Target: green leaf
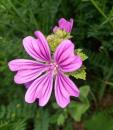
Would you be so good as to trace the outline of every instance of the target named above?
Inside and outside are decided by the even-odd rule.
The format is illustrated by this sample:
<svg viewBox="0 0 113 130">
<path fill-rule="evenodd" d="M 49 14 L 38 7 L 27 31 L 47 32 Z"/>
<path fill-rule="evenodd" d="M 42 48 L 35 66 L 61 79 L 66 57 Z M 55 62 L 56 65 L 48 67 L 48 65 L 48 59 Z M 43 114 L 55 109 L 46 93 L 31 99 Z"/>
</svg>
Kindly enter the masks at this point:
<svg viewBox="0 0 113 130">
<path fill-rule="evenodd" d="M 75 121 L 80 121 L 82 116 L 86 111 L 89 107 L 89 103 L 88 102 L 86 103 L 80 104 L 82 103 L 78 104 L 80 103 L 75 104 L 75 102 L 72 102 L 76 105 L 74 107 L 70 109 L 70 114 Z"/>
<path fill-rule="evenodd" d="M 91 117 L 93 118 L 88 119 L 90 120 L 85 121 L 85 126 L 87 130 L 113 130 L 113 118 L 109 115 L 103 112 L 97 112 Z"/>
<path fill-rule="evenodd" d="M 26 124 L 25 120 L 20 119 L 22 120 L 18 120 L 14 123 L 13 124 L 13 129 L 16 130 L 25 130 L 26 128 Z"/>
<path fill-rule="evenodd" d="M 63 125 L 65 120 L 65 118 L 63 114 L 60 114 L 57 120 L 57 124 L 59 125 Z"/>
<path fill-rule="evenodd" d="M 75 121 L 80 121 L 82 116 L 88 109 L 90 105 L 89 104 L 88 98 L 87 97 L 90 89 L 89 86 L 84 86 L 80 88 L 80 103 L 75 103 L 74 101 L 70 103 L 69 108 L 69 112 L 72 117 Z"/>
<path fill-rule="evenodd" d="M 83 49 L 76 49 L 76 52 L 75 53 L 81 57 L 82 61 L 84 61 L 89 58 L 88 57 L 82 50 Z"/>
<path fill-rule="evenodd" d="M 34 130 L 48 130 L 49 128 L 49 114 L 48 110 L 44 109 L 46 110 L 40 109 L 40 111 L 37 111 L 35 119 Z"/>
<path fill-rule="evenodd" d="M 81 87 L 80 90 L 80 98 L 82 101 L 83 98 L 87 98 L 88 94 L 90 90 L 90 87 L 86 85 L 86 86 Z"/>
<path fill-rule="evenodd" d="M 86 80 L 86 68 L 87 67 L 83 66 L 78 70 L 70 73 L 68 74 L 70 75 L 77 79 L 81 79 Z"/>
</svg>

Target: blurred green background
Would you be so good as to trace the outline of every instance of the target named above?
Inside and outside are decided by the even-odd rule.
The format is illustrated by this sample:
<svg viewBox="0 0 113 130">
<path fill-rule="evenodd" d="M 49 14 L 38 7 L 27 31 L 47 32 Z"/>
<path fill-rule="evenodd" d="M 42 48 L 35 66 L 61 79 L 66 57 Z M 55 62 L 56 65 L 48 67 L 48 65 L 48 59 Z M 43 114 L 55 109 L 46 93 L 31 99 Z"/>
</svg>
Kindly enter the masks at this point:
<svg viewBox="0 0 113 130">
<path fill-rule="evenodd" d="M 0 130 L 113 130 L 113 1 L 111 0 L 0 0 Z M 24 86 L 20 85 L 16 85 L 13 80 L 14 73 L 10 72 L 7 65 L 8 61 L 17 58 L 26 58 L 27 56 L 24 50 L 22 44 L 22 38 L 28 35 L 33 35 L 33 31 L 40 30 L 46 35 L 52 32 L 52 28 L 56 25 L 59 18 L 62 17 L 67 19 L 74 18 L 74 27 L 72 33 L 74 42 L 77 48 L 82 48 L 89 58 L 85 62 L 87 69 L 87 77 L 86 81 L 80 80 L 76 80 L 72 78 L 75 83 L 80 87 L 81 95 L 79 99 L 72 99 L 71 104 L 65 109 L 61 109 L 56 105 L 54 95 L 46 106 L 42 108 L 35 104 L 29 104 L 25 103 L 24 98 L 25 90 Z"/>
</svg>

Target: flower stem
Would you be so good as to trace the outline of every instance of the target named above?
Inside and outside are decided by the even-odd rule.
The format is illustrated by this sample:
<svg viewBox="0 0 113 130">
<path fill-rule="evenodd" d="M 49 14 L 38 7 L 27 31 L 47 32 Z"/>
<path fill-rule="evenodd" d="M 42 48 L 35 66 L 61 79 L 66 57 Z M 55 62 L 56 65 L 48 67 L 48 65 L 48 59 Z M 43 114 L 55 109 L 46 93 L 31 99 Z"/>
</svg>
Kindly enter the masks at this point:
<svg viewBox="0 0 113 130">
<path fill-rule="evenodd" d="M 110 21 L 108 21 L 111 26 L 113 27 L 113 24 L 112 23 L 103 11 L 102 11 L 101 7 L 100 9 L 95 0 L 90 0 L 93 5 L 103 17 L 107 20 L 108 20 Z"/>
</svg>

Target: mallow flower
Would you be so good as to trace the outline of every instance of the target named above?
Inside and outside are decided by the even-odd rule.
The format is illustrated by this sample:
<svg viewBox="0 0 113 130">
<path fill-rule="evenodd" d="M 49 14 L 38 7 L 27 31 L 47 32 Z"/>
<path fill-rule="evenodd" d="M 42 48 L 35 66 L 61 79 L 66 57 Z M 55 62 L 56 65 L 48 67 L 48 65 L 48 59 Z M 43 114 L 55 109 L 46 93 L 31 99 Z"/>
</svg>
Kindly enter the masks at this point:
<svg viewBox="0 0 113 130">
<path fill-rule="evenodd" d="M 73 25 L 73 19 L 71 18 L 68 22 L 66 19 L 62 18 L 58 21 L 58 26 L 56 26 L 53 28 L 53 32 L 56 32 L 58 30 L 62 30 L 68 33 L 70 33 L 72 29 Z"/>
<path fill-rule="evenodd" d="M 27 91 L 25 95 L 25 101 L 28 103 L 32 103 L 36 101 L 38 98 L 39 102 L 40 107 L 41 106 L 45 106 L 48 102 L 51 95 L 53 88 L 54 90 L 57 104 L 61 107 L 64 108 L 70 103 L 70 96 L 78 97 L 80 93 L 78 88 L 77 87 L 65 73 L 70 72 L 77 70 L 81 67 L 82 63 L 82 62 L 81 58 L 77 55 L 74 54 L 74 47 L 73 43 L 69 40 L 63 40 L 57 47 L 53 55 L 51 52 L 47 41 L 45 37 L 40 31 L 36 31 L 35 34 L 37 38 L 32 37 L 28 36 L 23 39 L 23 45 L 26 51 L 34 60 L 22 59 L 17 59 L 10 61 L 8 65 L 9 65 L 10 70 L 13 71 L 17 72 L 14 78 L 14 81 L 18 84 L 23 84 L 27 87 Z"/>
</svg>

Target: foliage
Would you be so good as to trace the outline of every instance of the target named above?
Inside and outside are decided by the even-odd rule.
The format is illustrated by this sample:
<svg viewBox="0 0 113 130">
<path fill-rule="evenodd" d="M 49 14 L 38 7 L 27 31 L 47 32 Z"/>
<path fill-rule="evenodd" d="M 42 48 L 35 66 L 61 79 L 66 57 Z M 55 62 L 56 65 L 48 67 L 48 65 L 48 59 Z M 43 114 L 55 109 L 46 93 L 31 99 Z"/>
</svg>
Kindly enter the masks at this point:
<svg viewBox="0 0 113 130">
<path fill-rule="evenodd" d="M 113 123 L 113 112 L 110 111 L 113 107 L 113 65 L 113 1 L 107 0 L 17 0 L 0 0 L 0 130 L 58 130 L 62 129 L 69 130 L 75 130 L 76 121 L 79 125 L 78 121 L 83 123 L 84 129 L 91 130 L 96 130 L 100 129 L 104 130 L 112 130 Z M 79 99 L 72 99 L 71 104 L 67 108 L 63 109 L 59 108 L 55 102 L 54 95 L 51 99 L 47 106 L 43 108 L 39 108 L 37 104 L 26 104 L 24 101 L 25 88 L 21 85 L 16 85 L 13 80 L 13 74 L 9 70 L 7 64 L 10 60 L 23 57 L 25 58 L 29 57 L 25 53 L 22 46 L 22 38 L 28 35 L 34 35 L 31 33 L 37 30 L 41 30 L 46 35 L 52 33 L 52 28 L 56 25 L 59 18 L 64 17 L 67 19 L 72 18 L 75 20 L 72 34 L 73 38 L 72 39 L 75 44 L 75 48 L 82 48 L 83 52 L 80 49 L 75 52 L 80 55 L 83 60 L 85 60 L 84 65 L 87 69 L 87 77 L 85 77 L 85 69 L 82 68 L 74 73 L 72 77 L 71 77 L 77 86 L 79 86 L 81 91 L 81 95 Z M 78 78 L 82 79 L 86 79 L 86 81 L 80 80 Z M 110 98 L 104 98 L 106 97 L 112 97 Z M 77 80 L 73 78 L 74 76 Z M 82 87 L 81 85 L 86 85 Z"/>
<path fill-rule="evenodd" d="M 75 77 L 77 79 L 81 79 L 86 80 L 86 68 L 87 67 L 83 66 L 78 70 L 76 71 L 71 73 L 71 76 Z"/>
<path fill-rule="evenodd" d="M 72 116 L 75 121 L 80 121 L 83 114 L 88 110 L 89 106 L 89 102 L 87 97 L 90 89 L 89 90 L 89 86 L 84 86 L 80 88 L 80 102 L 76 103 L 75 102 L 71 102 L 70 106 L 69 107 L 69 112 L 71 116 Z"/>
<path fill-rule="evenodd" d="M 112 130 L 113 128 L 113 118 L 109 115 L 108 115 L 104 112 L 96 112 L 91 119 L 86 121 L 85 125 L 86 125 L 87 130 L 96 130 L 94 129 L 99 130 L 101 129 L 106 130 Z"/>
<path fill-rule="evenodd" d="M 71 37 L 70 33 L 68 33 L 62 30 L 57 30 L 56 32 L 48 36 L 47 37 L 47 38 L 51 51 L 54 52 L 56 48 L 62 41 L 66 39 L 70 39 Z"/>
<path fill-rule="evenodd" d="M 84 53 L 83 53 L 82 49 L 76 49 L 75 53 L 81 57 L 82 61 L 84 61 L 89 57 Z"/>
</svg>

